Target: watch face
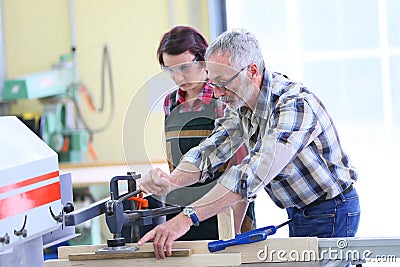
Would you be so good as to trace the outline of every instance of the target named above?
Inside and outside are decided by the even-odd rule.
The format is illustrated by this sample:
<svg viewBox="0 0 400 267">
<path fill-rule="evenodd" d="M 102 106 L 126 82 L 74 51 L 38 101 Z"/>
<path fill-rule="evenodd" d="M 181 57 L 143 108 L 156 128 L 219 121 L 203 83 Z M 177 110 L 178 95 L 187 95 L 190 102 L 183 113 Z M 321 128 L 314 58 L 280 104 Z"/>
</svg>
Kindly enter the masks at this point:
<svg viewBox="0 0 400 267">
<path fill-rule="evenodd" d="M 189 206 L 185 208 L 184 209 L 183 211 L 185 215 L 190 215 L 194 213 L 194 208 L 190 206 Z"/>
<path fill-rule="evenodd" d="M 192 221 L 194 226 L 199 226 L 199 220 L 196 214 L 195 210 L 192 206 L 188 206 L 183 209 L 183 211 L 184 215 L 189 216 Z"/>
</svg>

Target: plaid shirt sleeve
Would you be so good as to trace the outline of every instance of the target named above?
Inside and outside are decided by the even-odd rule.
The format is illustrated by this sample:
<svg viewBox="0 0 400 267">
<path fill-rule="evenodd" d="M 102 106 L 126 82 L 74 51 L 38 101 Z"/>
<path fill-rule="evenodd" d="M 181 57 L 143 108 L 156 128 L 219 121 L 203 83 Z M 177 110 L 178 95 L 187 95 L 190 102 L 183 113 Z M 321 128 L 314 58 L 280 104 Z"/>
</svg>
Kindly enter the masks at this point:
<svg viewBox="0 0 400 267">
<path fill-rule="evenodd" d="M 246 198 L 252 198 L 260 188 L 264 188 L 275 203 L 281 208 L 292 207 L 302 208 L 322 196 L 331 198 L 339 194 L 353 182 L 357 180 L 357 172 L 347 155 L 342 148 L 334 125 L 328 113 L 318 98 L 299 83 L 295 83 L 281 77 L 266 73 L 265 86 L 262 91 L 274 90 L 270 97 L 266 94 L 260 95 L 256 108 L 252 113 L 246 108 L 236 112 L 227 107 L 225 111 L 225 116 L 217 121 L 217 130 L 198 147 L 194 148 L 185 156 L 184 160 L 192 163 L 198 167 L 202 173 L 202 179 L 206 178 L 209 172 L 233 154 L 244 141 L 249 148 L 249 153 L 244 159 L 241 164 L 233 166 L 225 171 L 218 181 L 222 185 Z"/>
<path fill-rule="evenodd" d="M 271 119 L 272 127 L 261 129 L 258 140 L 252 145 L 252 149 L 249 155 L 245 158 L 241 164 L 232 167 L 220 178 L 219 182 L 229 189 L 247 198 L 254 197 L 258 190 L 263 188 L 281 173 L 289 164 L 298 152 L 308 145 L 320 132 L 316 118 L 311 108 L 303 98 L 296 98 L 288 101 L 276 109 Z M 268 122 L 264 121 L 259 124 L 260 128 Z M 284 187 L 285 180 L 282 179 L 280 186 Z"/>
<path fill-rule="evenodd" d="M 231 158 L 243 143 L 243 131 L 241 122 L 236 112 L 228 107 L 225 111 L 224 117 L 217 119 L 215 128 L 211 135 L 199 144 L 199 146 L 195 147 L 190 150 L 183 156 L 181 161 L 189 162 L 197 166 L 202 173 L 200 180 L 200 182 L 204 182 L 207 178 L 212 177 L 214 171 L 215 171 Z"/>
<path fill-rule="evenodd" d="M 241 195 L 246 198 L 254 197 L 258 190 L 265 186 L 282 171 L 299 151 L 310 143 L 314 137 L 320 133 L 314 113 L 304 98 L 292 98 L 279 106 L 269 120 L 259 118 L 258 125 L 260 130 L 254 144 L 250 144 L 251 148 L 249 155 L 244 158 L 241 164 L 233 166 L 229 169 L 220 177 L 219 182 L 227 188 Z M 227 157 L 223 155 L 229 155 L 235 151 L 240 143 L 238 139 L 243 139 L 243 128 L 238 126 L 240 123 L 237 114 L 235 118 L 225 116 L 220 122 L 220 131 L 198 149 L 204 150 L 203 154 L 199 151 L 192 151 L 191 156 L 185 159 L 196 165 L 202 171 L 203 175 L 207 174 L 209 163 L 214 168 L 213 164 L 217 164 Z M 251 125 L 250 118 L 247 118 L 248 122 L 243 124 Z M 273 126 L 267 128 L 268 123 Z M 212 148 L 216 151 L 211 152 Z"/>
</svg>

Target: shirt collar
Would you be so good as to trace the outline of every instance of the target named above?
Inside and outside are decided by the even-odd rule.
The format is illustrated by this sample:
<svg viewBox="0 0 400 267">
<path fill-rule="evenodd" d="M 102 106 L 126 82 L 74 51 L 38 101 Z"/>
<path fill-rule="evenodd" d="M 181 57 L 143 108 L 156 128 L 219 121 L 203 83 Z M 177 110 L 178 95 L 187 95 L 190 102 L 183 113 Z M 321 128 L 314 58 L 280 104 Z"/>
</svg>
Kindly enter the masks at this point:
<svg viewBox="0 0 400 267">
<path fill-rule="evenodd" d="M 213 89 L 207 84 L 205 84 L 205 85 L 196 99 L 197 99 L 208 105 L 210 104 L 213 97 Z M 185 102 L 185 94 L 187 93 L 179 88 L 178 87 L 177 94 L 177 104 L 181 104 Z"/>
<path fill-rule="evenodd" d="M 257 101 L 255 109 L 252 112 L 248 107 L 244 107 L 240 108 L 240 113 L 245 116 L 250 117 L 254 116 L 259 118 L 268 119 L 268 117 L 271 111 L 269 107 L 270 107 L 272 103 L 270 97 L 271 99 L 271 93 L 272 89 L 271 87 L 273 76 L 272 77 L 272 72 L 265 70 L 264 72 L 262 84 L 259 95 Z"/>
</svg>

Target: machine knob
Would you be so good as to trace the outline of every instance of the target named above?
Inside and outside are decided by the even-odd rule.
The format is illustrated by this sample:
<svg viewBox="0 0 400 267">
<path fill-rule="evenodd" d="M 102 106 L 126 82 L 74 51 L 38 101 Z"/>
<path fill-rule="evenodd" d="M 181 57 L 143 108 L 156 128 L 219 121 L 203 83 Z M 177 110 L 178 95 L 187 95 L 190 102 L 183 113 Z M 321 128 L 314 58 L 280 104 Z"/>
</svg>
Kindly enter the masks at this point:
<svg viewBox="0 0 400 267">
<path fill-rule="evenodd" d="M 68 214 L 69 213 L 73 212 L 74 211 L 74 207 L 73 203 L 69 202 L 67 202 L 63 208 L 63 211 Z"/>
<path fill-rule="evenodd" d="M 8 234 L 6 233 L 4 237 L 0 237 L 0 243 L 2 243 L 9 244 L 10 242 L 10 238 Z"/>
</svg>

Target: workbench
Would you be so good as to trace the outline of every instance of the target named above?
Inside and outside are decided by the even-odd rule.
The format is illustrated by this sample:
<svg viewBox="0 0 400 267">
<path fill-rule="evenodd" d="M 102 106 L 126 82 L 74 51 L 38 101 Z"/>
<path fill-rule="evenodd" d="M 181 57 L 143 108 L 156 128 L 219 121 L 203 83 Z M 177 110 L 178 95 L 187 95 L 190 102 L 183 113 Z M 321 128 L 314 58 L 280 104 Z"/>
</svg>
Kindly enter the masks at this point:
<svg viewBox="0 0 400 267">
<path fill-rule="evenodd" d="M 97 266 L 101 267 L 110 266 L 117 266 L 121 267 L 134 266 L 150 266 L 154 267 L 161 266 L 189 266 L 193 267 L 202 266 L 253 266 L 258 267 L 265 266 L 276 267 L 309 266 L 344 266 L 351 261 L 354 264 L 363 263 L 368 267 L 368 261 L 372 262 L 378 257 L 390 257 L 394 262 L 400 255 L 400 238 L 311 238 L 270 238 L 263 241 L 250 244 L 240 245 L 227 248 L 223 251 L 215 253 L 210 253 L 207 247 L 208 241 L 178 241 L 174 243 L 173 249 L 191 249 L 192 255 L 185 257 L 169 257 L 163 260 L 159 260 L 152 258 L 119 259 L 105 260 L 70 261 L 69 258 L 76 253 L 92 253 L 105 245 L 67 247 L 60 247 L 58 253 L 59 259 L 55 260 L 45 261 L 44 267 L 68 267 L 73 266 L 88 267 Z M 148 243 L 141 247 L 139 251 L 152 251 L 152 243 Z"/>
</svg>

